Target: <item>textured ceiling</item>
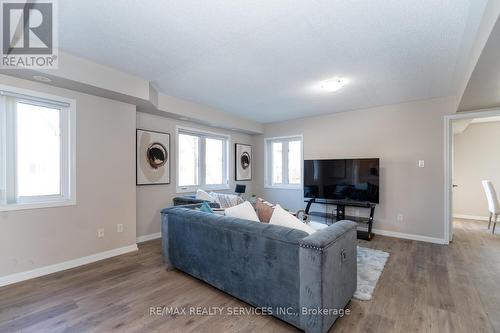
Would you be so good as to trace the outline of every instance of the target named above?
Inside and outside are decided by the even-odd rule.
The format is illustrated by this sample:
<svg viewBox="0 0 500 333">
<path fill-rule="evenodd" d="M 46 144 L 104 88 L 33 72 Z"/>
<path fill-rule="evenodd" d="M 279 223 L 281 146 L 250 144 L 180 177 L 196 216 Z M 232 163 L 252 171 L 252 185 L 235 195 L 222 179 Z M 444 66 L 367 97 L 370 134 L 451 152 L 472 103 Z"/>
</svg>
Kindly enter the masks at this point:
<svg viewBox="0 0 500 333">
<path fill-rule="evenodd" d="M 463 96 L 459 107 L 459 111 L 469 111 L 500 106 L 500 19 L 496 24 L 486 44 L 473 72 Z"/>
<path fill-rule="evenodd" d="M 59 15 L 60 48 L 65 51 L 142 77 L 151 81 L 161 92 L 263 122 L 267 122 L 445 96 L 453 94 L 456 65 L 470 50 L 472 40 L 464 41 L 464 31 L 476 29 L 479 19 L 470 19 L 470 12 L 485 5 L 486 0 L 388 0 L 372 1 L 256 0 L 244 1 L 220 0 L 192 1 L 71 0 L 59 2 Z M 350 83 L 337 93 L 321 93 L 311 88 L 317 81 L 340 75 L 349 79 Z"/>
</svg>

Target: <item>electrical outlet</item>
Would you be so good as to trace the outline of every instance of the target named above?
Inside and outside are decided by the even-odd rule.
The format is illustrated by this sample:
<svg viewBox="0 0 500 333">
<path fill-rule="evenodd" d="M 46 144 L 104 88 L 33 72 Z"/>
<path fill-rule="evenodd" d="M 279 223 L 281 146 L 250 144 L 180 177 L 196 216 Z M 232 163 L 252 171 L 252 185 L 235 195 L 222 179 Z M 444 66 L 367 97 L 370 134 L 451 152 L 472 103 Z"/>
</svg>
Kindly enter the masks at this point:
<svg viewBox="0 0 500 333">
<path fill-rule="evenodd" d="M 118 233 L 122 233 L 124 229 L 123 224 L 117 224 L 117 231 Z"/>
<path fill-rule="evenodd" d="M 104 236 L 104 228 L 99 228 L 97 231 L 97 237 L 99 238 L 103 238 Z"/>
<path fill-rule="evenodd" d="M 419 160 L 418 163 L 419 168 L 424 168 L 425 166 L 425 161 L 423 160 Z"/>
<path fill-rule="evenodd" d="M 404 218 L 403 213 L 402 215 L 401 213 L 397 215 L 397 221 L 399 222 L 403 222 Z"/>
</svg>

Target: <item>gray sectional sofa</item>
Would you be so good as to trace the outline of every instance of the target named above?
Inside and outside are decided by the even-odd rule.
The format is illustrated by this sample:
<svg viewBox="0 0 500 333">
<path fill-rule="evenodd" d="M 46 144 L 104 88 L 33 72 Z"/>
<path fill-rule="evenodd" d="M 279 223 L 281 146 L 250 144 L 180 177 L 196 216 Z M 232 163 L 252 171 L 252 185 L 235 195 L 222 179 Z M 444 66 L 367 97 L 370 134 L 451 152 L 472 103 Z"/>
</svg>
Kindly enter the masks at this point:
<svg viewBox="0 0 500 333">
<path fill-rule="evenodd" d="M 307 332 L 316 333 L 323 333 L 328 331 L 353 295 L 357 285 L 356 276 L 356 224 L 349 221 L 341 221 L 310 235 L 302 231 L 274 225 L 212 214 L 190 209 L 197 205 L 187 207 L 173 207 L 162 210 L 162 244 L 165 263 L 198 278 L 227 293 L 267 312 Z"/>
</svg>

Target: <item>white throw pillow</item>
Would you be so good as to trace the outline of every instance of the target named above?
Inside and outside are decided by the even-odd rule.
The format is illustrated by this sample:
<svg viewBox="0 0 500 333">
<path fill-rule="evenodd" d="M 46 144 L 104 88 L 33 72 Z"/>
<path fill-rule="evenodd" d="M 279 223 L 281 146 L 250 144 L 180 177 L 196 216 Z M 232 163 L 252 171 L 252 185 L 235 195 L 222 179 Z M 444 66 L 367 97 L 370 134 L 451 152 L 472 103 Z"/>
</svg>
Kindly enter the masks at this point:
<svg viewBox="0 0 500 333">
<path fill-rule="evenodd" d="M 301 230 L 309 234 L 313 234 L 316 230 L 310 226 L 302 222 L 294 216 L 277 204 L 274 208 L 274 210 L 270 220 L 269 224 L 284 226 L 290 228 Z"/>
<path fill-rule="evenodd" d="M 225 209 L 225 215 L 227 216 L 244 219 L 259 222 L 258 216 L 253 207 L 248 201 L 246 201 L 238 205 L 228 208 Z"/>
<path fill-rule="evenodd" d="M 210 195 L 205 191 L 201 189 L 198 189 L 196 193 L 196 199 L 209 201 L 210 202 L 216 202 L 215 198 Z"/>
</svg>

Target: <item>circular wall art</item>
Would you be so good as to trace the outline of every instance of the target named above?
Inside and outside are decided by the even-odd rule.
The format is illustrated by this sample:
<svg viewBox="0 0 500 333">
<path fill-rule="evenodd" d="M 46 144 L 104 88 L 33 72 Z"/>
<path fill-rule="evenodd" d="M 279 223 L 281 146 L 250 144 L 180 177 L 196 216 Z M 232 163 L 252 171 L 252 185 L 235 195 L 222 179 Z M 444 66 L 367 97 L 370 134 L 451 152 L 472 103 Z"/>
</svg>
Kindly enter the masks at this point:
<svg viewBox="0 0 500 333">
<path fill-rule="evenodd" d="M 170 135 L 166 133 L 137 129 L 136 134 L 137 145 L 136 152 L 137 165 L 136 172 L 136 185 L 145 185 L 168 184 L 170 183 L 170 162 L 169 158 L 170 140 Z"/>
<path fill-rule="evenodd" d="M 248 180 L 252 180 L 252 147 L 251 145 L 235 143 L 235 177 L 236 181 Z"/>
<path fill-rule="evenodd" d="M 150 165 L 152 167 L 156 169 L 163 166 L 166 162 L 168 157 L 168 153 L 166 149 L 161 143 L 156 142 L 151 144 L 147 151 L 147 158 Z"/>
<path fill-rule="evenodd" d="M 250 165 L 250 157 L 249 153 L 245 152 L 241 155 L 240 161 L 241 165 L 241 166 L 245 171 Z"/>
</svg>

